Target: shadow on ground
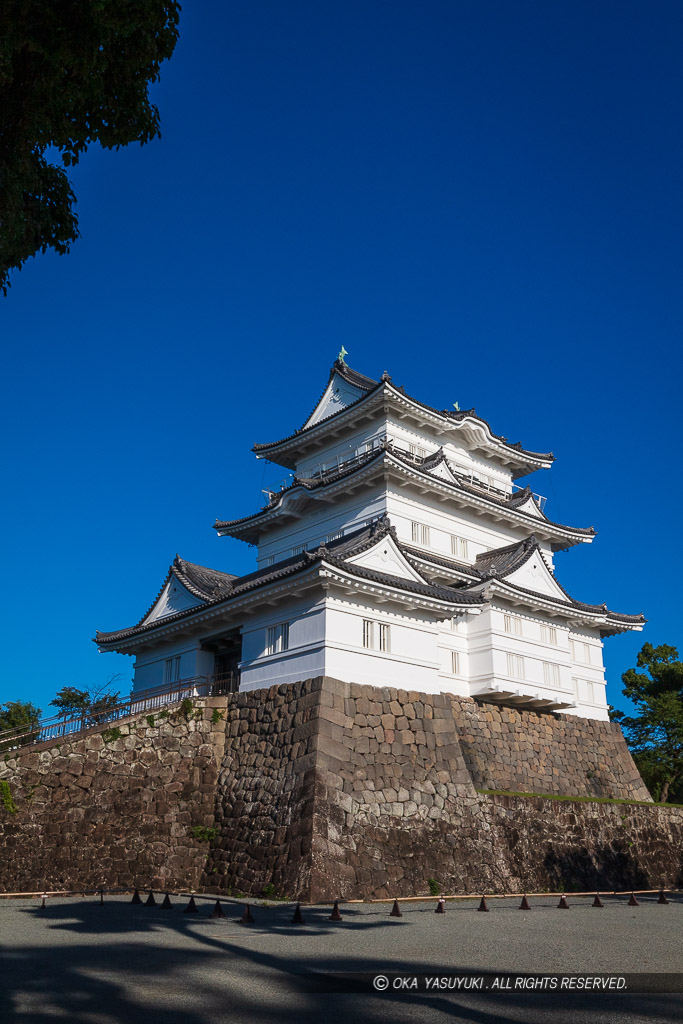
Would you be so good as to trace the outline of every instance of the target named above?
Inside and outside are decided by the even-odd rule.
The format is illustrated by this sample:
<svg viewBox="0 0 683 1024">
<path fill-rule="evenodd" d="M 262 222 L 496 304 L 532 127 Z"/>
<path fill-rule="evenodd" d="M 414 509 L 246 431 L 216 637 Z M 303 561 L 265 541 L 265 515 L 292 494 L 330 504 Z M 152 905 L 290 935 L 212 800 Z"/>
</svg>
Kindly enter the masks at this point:
<svg viewBox="0 0 683 1024">
<path fill-rule="evenodd" d="M 321 975 L 337 972 L 368 972 L 368 961 L 347 952 L 334 956 L 327 937 L 337 928 L 375 933 L 378 962 L 389 930 L 406 924 L 387 917 L 387 907 L 373 912 L 344 907 L 344 925 L 329 923 L 329 908 L 304 908 L 306 924 L 296 929 L 297 942 L 310 942 L 316 953 L 315 972 L 308 971 L 292 949 L 291 907 L 254 908 L 255 925 L 238 925 L 242 905 L 227 906 L 227 919 L 211 919 L 211 904 L 202 904 L 198 915 L 183 914 L 181 902 L 169 910 L 131 906 L 125 902 L 72 901 L 33 907 L 11 907 L 14 934 L 5 934 L 0 1002 L 1 1024 L 51 1024 L 60 1019 L 73 1024 L 218 1024 L 229 1021 L 244 1024 L 311 1024 L 325 1018 L 381 1024 L 409 1021 L 430 1022 L 446 1019 L 483 1024 L 621 1021 L 679 1021 L 681 1016 L 680 996 L 627 995 L 617 1002 L 612 994 L 530 993 L 434 996 L 329 992 Z M 467 971 L 467 966 L 454 966 L 445 949 L 443 963 L 392 960 L 391 971 Z M 283 940 L 277 952 L 263 950 L 265 935 Z M 429 905 L 412 913 L 434 913 Z M 0 911 L 7 922 L 7 904 Z M 354 949 L 351 938 L 344 949 Z"/>
</svg>

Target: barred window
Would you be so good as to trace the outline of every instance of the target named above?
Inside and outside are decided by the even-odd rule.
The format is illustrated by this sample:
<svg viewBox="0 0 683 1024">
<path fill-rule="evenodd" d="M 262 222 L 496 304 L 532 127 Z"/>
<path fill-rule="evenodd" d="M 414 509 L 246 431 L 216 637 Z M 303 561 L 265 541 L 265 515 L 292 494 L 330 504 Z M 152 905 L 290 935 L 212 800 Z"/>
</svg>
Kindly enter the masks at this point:
<svg viewBox="0 0 683 1024">
<path fill-rule="evenodd" d="M 545 685 L 558 688 L 560 683 L 559 665 L 552 663 L 543 662 L 543 673 Z"/>
<path fill-rule="evenodd" d="M 390 648 L 390 628 L 388 624 L 380 623 L 379 626 L 379 650 L 385 652 L 389 652 Z"/>
<path fill-rule="evenodd" d="M 179 681 L 180 677 L 180 664 L 181 660 L 180 656 L 175 656 L 165 661 L 165 674 L 164 679 L 165 683 L 173 683 Z"/>
<path fill-rule="evenodd" d="M 541 624 L 541 640 L 546 643 L 556 646 L 558 642 L 557 630 L 556 627 L 545 624 Z"/>
<path fill-rule="evenodd" d="M 459 653 L 456 651 L 451 651 L 451 673 L 455 675 L 460 675 L 460 662 Z"/>
<path fill-rule="evenodd" d="M 525 679 L 524 659 L 521 656 L 507 653 L 507 673 L 509 677 L 520 679 Z"/>
<path fill-rule="evenodd" d="M 510 614 L 504 614 L 504 626 L 505 632 L 517 635 L 522 635 L 522 622 L 521 617 Z"/>
<path fill-rule="evenodd" d="M 372 649 L 374 646 L 374 621 L 365 619 L 363 621 L 363 647 Z"/>
<path fill-rule="evenodd" d="M 285 622 L 268 628 L 267 635 L 266 654 L 269 655 L 280 653 L 288 649 L 289 643 L 289 623 Z"/>
</svg>

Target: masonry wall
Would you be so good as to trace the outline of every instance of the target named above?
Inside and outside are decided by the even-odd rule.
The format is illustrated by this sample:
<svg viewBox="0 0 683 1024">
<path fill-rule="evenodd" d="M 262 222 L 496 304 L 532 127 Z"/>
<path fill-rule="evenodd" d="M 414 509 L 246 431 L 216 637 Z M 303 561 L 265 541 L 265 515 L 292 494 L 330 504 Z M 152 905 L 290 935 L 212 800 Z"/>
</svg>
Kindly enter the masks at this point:
<svg viewBox="0 0 683 1024">
<path fill-rule="evenodd" d="M 211 722 L 215 705 L 226 704 L 223 700 L 197 702 L 188 718 L 179 704 L 163 713 L 119 723 L 116 733 L 101 727 L 75 738 L 0 755 L 0 779 L 5 779 L 17 811 L 13 815 L 0 800 L 0 892 L 70 889 L 77 887 L 151 885 L 161 888 L 174 884 L 197 887 L 205 863 L 208 844 L 192 838 L 192 826 L 213 826 L 216 784 L 225 736 L 223 721 Z"/>
<path fill-rule="evenodd" d="M 120 724 L 120 737 L 100 729 L 64 742 L 0 755 L 0 779 L 7 781 L 16 814 L 0 800 L 0 890 L 7 892 L 91 886 L 147 886 L 258 894 L 270 882 L 279 894 L 313 900 L 347 897 L 406 895 L 426 892 L 428 878 L 436 878 L 447 892 L 490 892 L 550 889 L 682 886 L 683 808 L 495 795 L 481 790 L 541 791 L 588 797 L 598 792 L 620 797 L 645 795 L 629 754 L 613 727 L 574 718 L 511 711 L 444 694 L 430 694 L 317 679 L 200 702 L 186 713 L 179 705 L 149 721 L 144 715 Z M 216 830 L 211 842 L 191 836 L 194 825 Z"/>
<path fill-rule="evenodd" d="M 650 801 L 650 796 L 632 759 L 621 730 L 617 724 L 567 715 L 527 712 L 492 704 L 479 704 L 470 698 L 451 697 L 464 759 L 476 788 L 581 796 L 591 796 Z"/>
</svg>

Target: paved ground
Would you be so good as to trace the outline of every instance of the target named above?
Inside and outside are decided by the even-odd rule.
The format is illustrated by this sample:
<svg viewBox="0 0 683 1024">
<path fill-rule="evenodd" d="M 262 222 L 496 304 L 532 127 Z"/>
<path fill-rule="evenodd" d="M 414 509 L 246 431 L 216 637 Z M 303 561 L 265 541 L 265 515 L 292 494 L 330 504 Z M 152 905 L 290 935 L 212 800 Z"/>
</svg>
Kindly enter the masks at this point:
<svg viewBox="0 0 683 1024">
<path fill-rule="evenodd" d="M 38 900 L 0 901 L 0 944 L 2 951 L 0 1024 L 45 1024 L 62 1021 L 77 1024 L 269 1024 L 317 1024 L 320 1020 L 378 1023 L 456 1021 L 484 1024 L 500 1022 L 575 1024 L 682 1020 L 683 994 L 659 994 L 528 991 L 399 995 L 392 992 L 357 991 L 346 982 L 331 984 L 327 979 L 338 972 L 491 971 L 568 972 L 683 972 L 683 901 L 660 907 L 650 899 L 631 909 L 621 899 L 600 910 L 570 895 L 571 910 L 559 911 L 554 898 L 534 899 L 532 912 L 519 912 L 518 900 L 492 901 L 490 914 L 476 913 L 477 902 L 450 903 L 444 916 L 434 914 L 434 901 L 404 905 L 403 919 L 388 918 L 389 906 L 380 904 L 342 906 L 343 923 L 328 922 L 330 907 L 304 908 L 305 926 L 291 926 L 292 906 L 253 907 L 256 923 L 245 927 L 237 923 L 241 907 L 227 905 L 228 919 L 211 920 L 209 903 L 200 903 L 199 915 L 182 914 L 185 901 L 176 900 L 172 911 L 130 905 L 129 899 L 107 899 L 101 908 L 96 898 L 51 899 L 43 911 Z M 311 983 L 311 971 L 324 977 Z"/>
</svg>

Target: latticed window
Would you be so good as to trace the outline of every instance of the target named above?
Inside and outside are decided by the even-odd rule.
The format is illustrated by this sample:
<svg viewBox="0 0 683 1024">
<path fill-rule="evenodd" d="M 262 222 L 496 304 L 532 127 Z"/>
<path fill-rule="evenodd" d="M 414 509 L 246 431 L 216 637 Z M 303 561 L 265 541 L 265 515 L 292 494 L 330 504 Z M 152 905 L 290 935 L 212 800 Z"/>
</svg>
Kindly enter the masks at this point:
<svg viewBox="0 0 683 1024">
<path fill-rule="evenodd" d="M 457 558 L 464 561 L 468 560 L 469 556 L 468 541 L 464 538 L 455 535 L 451 535 L 451 553 Z"/>
<path fill-rule="evenodd" d="M 180 656 L 176 656 L 165 661 L 165 675 L 164 679 L 165 683 L 174 683 L 180 680 L 180 664 L 181 660 Z"/>
<path fill-rule="evenodd" d="M 541 624 L 541 640 L 546 643 L 556 646 L 558 642 L 557 630 L 556 627 L 545 624 Z"/>
<path fill-rule="evenodd" d="M 451 673 L 455 675 L 460 675 L 460 659 L 458 651 L 451 651 Z"/>
<path fill-rule="evenodd" d="M 374 621 L 365 619 L 363 621 L 363 647 L 371 649 L 374 648 Z"/>
<path fill-rule="evenodd" d="M 522 622 L 521 617 L 510 614 L 504 614 L 504 626 L 505 632 L 517 635 L 522 635 Z"/>
<path fill-rule="evenodd" d="M 507 673 L 511 678 L 524 679 L 525 677 L 524 660 L 522 656 L 507 653 Z"/>
<path fill-rule="evenodd" d="M 560 676 L 558 664 L 543 662 L 543 673 L 545 685 L 556 688 L 558 688 L 560 684 Z"/>
<path fill-rule="evenodd" d="M 411 537 L 413 542 L 425 546 L 430 546 L 430 527 L 416 522 L 411 522 Z"/>
<path fill-rule="evenodd" d="M 380 623 L 378 631 L 379 637 L 379 651 L 390 652 L 390 628 L 388 624 Z"/>
<path fill-rule="evenodd" d="M 266 654 L 270 655 L 280 653 L 288 649 L 289 645 L 289 623 L 286 622 L 267 628 L 267 635 Z"/>
</svg>

